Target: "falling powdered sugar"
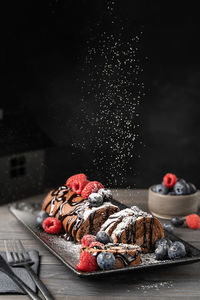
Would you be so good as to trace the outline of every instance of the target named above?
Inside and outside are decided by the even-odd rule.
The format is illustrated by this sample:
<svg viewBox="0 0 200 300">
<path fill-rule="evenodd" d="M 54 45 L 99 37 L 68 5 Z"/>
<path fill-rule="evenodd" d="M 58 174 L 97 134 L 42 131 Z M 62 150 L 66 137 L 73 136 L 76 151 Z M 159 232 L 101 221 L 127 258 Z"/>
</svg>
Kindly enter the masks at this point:
<svg viewBox="0 0 200 300">
<path fill-rule="evenodd" d="M 82 89 L 83 93 L 81 109 L 78 117 L 82 119 L 82 124 L 78 131 L 81 133 L 78 141 L 74 140 L 73 146 L 84 150 L 91 153 L 92 164 L 89 170 L 100 178 L 105 178 L 109 186 L 120 186 L 124 185 L 127 177 L 127 173 L 133 173 L 133 160 L 139 157 L 136 152 L 135 147 L 135 143 L 141 143 L 140 139 L 139 106 L 141 101 L 144 96 L 144 84 L 141 78 L 143 70 L 139 55 L 142 32 L 135 33 L 131 30 L 125 27 L 126 22 L 115 15 L 115 1 L 107 1 L 107 5 L 106 10 L 99 22 L 91 28 L 91 36 L 88 41 L 87 46 L 87 51 L 83 65 L 83 70 Z M 108 24 L 105 31 L 104 23 Z"/>
</svg>

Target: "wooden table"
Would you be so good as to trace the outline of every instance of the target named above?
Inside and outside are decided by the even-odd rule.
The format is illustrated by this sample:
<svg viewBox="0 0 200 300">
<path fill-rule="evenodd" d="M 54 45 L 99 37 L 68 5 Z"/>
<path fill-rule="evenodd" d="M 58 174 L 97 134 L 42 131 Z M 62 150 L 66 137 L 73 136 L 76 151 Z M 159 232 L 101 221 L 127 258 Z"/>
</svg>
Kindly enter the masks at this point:
<svg viewBox="0 0 200 300">
<path fill-rule="evenodd" d="M 16 218 L 9 213 L 7 205 L 0 206 L 0 249 L 3 250 L 3 240 L 8 239 L 17 238 L 21 239 L 27 248 L 33 248 L 38 249 L 41 255 L 41 264 L 40 277 L 48 287 L 57 300 L 73 299 L 140 299 L 200 299 L 200 264 L 198 263 L 173 267 L 166 267 L 159 270 L 143 271 L 136 272 L 104 278 L 90 279 L 86 279 L 80 278 L 66 267 L 32 236 Z M 147 190 L 115 190 L 114 193 L 116 199 L 130 206 L 137 205 L 143 210 L 147 210 Z M 195 230 L 176 228 L 176 234 L 198 248 L 200 248 L 200 230 Z M 8 295 L 0 295 L 0 300 L 21 300 L 30 299 L 26 296 Z M 27 201 L 42 201 L 44 194 L 27 199 Z"/>
</svg>

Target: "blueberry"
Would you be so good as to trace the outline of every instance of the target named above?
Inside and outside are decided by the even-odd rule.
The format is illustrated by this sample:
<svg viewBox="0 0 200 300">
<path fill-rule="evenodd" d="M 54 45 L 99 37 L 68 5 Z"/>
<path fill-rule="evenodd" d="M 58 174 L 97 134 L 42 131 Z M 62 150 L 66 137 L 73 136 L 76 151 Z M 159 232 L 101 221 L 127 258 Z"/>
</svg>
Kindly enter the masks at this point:
<svg viewBox="0 0 200 300">
<path fill-rule="evenodd" d="M 173 189 L 176 195 L 184 195 L 188 193 L 188 186 L 185 180 L 183 179 L 179 179 L 174 186 Z"/>
<path fill-rule="evenodd" d="M 96 236 L 97 241 L 104 244 L 111 243 L 112 243 L 112 240 L 110 236 L 104 231 L 99 231 Z"/>
<path fill-rule="evenodd" d="M 157 260 L 163 260 L 168 258 L 168 252 L 169 246 L 166 244 L 162 244 L 158 246 L 155 251 L 155 255 Z"/>
<path fill-rule="evenodd" d="M 101 252 L 97 257 L 97 263 L 100 268 L 104 270 L 108 270 L 113 268 L 115 264 L 115 255 L 114 257 L 113 253 L 109 252 Z"/>
<path fill-rule="evenodd" d="M 177 241 L 173 243 L 172 244 L 168 250 L 168 257 L 171 259 L 176 259 L 185 257 L 186 253 L 185 247 L 184 244 L 178 241 Z"/>
<path fill-rule="evenodd" d="M 182 226 L 184 223 L 184 219 L 180 217 L 176 216 L 177 217 L 173 217 L 171 220 L 171 223 L 176 227 Z"/>
<path fill-rule="evenodd" d="M 188 183 L 189 189 L 189 194 L 192 194 L 196 192 L 197 190 L 194 184 L 190 183 Z"/>
<path fill-rule="evenodd" d="M 101 188 L 98 192 L 103 198 L 104 201 L 108 201 L 113 199 L 112 193 L 111 190 L 107 189 Z"/>
<path fill-rule="evenodd" d="M 48 217 L 49 217 L 48 213 L 45 211 L 42 210 L 37 214 L 36 219 L 36 225 L 41 228 L 42 228 L 42 224 L 44 220 Z"/>
<path fill-rule="evenodd" d="M 153 186 L 152 190 L 156 193 L 163 194 L 167 194 L 168 193 L 168 189 L 162 184 L 158 184 L 158 185 Z"/>
<path fill-rule="evenodd" d="M 152 187 L 152 191 L 155 192 L 156 192 L 156 185 L 153 185 Z"/>
<path fill-rule="evenodd" d="M 174 229 L 174 227 L 170 224 L 163 224 L 164 231 L 165 230 L 169 232 L 169 233 L 173 233 Z"/>
<path fill-rule="evenodd" d="M 167 247 L 171 246 L 172 242 L 170 239 L 166 238 L 160 238 L 162 239 L 157 240 L 155 244 L 155 248 L 160 247 L 158 246 L 164 245 L 169 246 Z"/>
<path fill-rule="evenodd" d="M 103 197 L 98 193 L 91 193 L 88 198 L 88 203 L 89 201 L 90 206 L 94 207 L 98 207 L 102 205 L 103 203 Z"/>
</svg>

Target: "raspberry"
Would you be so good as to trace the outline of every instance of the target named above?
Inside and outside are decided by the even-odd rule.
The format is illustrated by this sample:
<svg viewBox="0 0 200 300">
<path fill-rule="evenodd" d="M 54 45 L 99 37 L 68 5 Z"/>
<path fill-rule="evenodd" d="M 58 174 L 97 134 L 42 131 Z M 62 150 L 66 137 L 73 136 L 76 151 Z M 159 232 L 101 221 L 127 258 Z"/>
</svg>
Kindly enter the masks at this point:
<svg viewBox="0 0 200 300">
<path fill-rule="evenodd" d="M 80 260 L 78 266 L 77 264 L 77 269 L 78 271 L 91 272 L 97 270 L 98 268 L 97 262 L 95 256 L 94 257 L 91 253 L 84 250 L 81 254 L 80 256 Z"/>
<path fill-rule="evenodd" d="M 101 243 L 96 241 L 97 242 L 92 242 L 89 247 L 93 247 L 97 246 L 97 250 L 99 247 L 102 249 L 104 248 L 104 244 Z"/>
<path fill-rule="evenodd" d="M 168 188 L 172 188 L 175 184 L 177 182 L 177 178 L 176 175 L 169 173 L 167 173 L 163 178 L 163 182 L 164 186 Z"/>
<path fill-rule="evenodd" d="M 50 234 L 56 234 L 60 232 L 62 228 L 62 226 L 61 221 L 57 219 L 52 217 L 49 217 L 47 218 L 43 221 L 42 226 L 45 231 L 46 232 Z"/>
<path fill-rule="evenodd" d="M 81 173 L 82 174 L 78 174 L 74 175 L 67 179 L 66 183 L 66 187 L 67 186 L 70 188 L 72 188 L 72 185 L 75 179 L 80 180 L 87 180 L 87 179 L 86 175 Z"/>
<path fill-rule="evenodd" d="M 73 183 L 72 184 L 72 188 L 73 192 L 74 192 L 78 195 L 80 195 L 82 191 L 86 185 L 89 181 L 86 179 L 74 179 Z"/>
<path fill-rule="evenodd" d="M 187 216 L 186 219 L 186 224 L 189 228 L 194 229 L 198 229 L 200 226 L 200 217 L 196 214 L 191 214 Z"/>
<path fill-rule="evenodd" d="M 89 235 L 84 235 L 81 241 L 82 248 L 83 247 L 89 247 L 91 243 L 98 241 L 96 240 L 96 236 L 92 235 L 87 234 Z"/>
<path fill-rule="evenodd" d="M 88 183 L 84 188 L 81 193 L 81 196 L 86 199 L 88 199 L 89 195 L 92 193 L 96 193 L 99 189 L 104 188 L 102 184 L 100 182 L 96 181 L 92 181 Z"/>
</svg>

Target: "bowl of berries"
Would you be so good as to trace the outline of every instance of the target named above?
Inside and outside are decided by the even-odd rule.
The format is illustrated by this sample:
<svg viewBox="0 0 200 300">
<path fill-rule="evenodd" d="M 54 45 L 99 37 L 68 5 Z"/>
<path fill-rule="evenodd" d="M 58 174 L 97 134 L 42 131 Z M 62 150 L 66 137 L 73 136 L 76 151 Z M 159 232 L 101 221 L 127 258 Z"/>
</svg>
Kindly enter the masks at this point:
<svg viewBox="0 0 200 300">
<path fill-rule="evenodd" d="M 190 214 L 197 212 L 198 208 L 198 204 L 199 196 L 198 192 L 194 184 L 186 182 L 186 180 L 176 177 L 176 175 L 171 173 L 167 173 L 163 178 L 163 180 L 161 184 L 154 185 L 149 188 L 148 202 L 148 206 L 151 213 L 156 216 L 161 218 L 170 219 L 174 216 L 179 216 L 184 217 Z"/>
</svg>

